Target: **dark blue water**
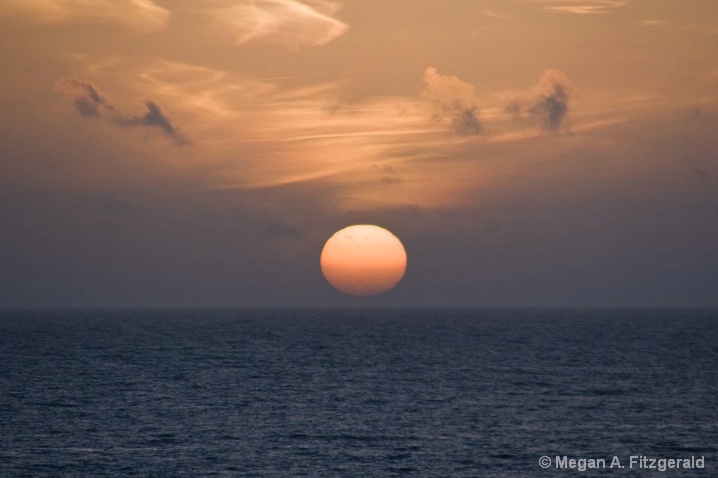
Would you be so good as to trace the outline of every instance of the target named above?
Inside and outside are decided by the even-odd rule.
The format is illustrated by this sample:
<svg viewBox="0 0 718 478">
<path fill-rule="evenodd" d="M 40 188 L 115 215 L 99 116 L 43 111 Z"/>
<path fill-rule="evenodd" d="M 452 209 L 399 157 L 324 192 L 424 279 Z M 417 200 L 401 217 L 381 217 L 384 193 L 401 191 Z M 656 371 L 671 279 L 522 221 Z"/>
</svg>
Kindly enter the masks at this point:
<svg viewBox="0 0 718 478">
<path fill-rule="evenodd" d="M 310 477 L 511 477 L 594 476 L 718 476 L 718 312 L 712 310 L 388 310 L 333 310 L 0 312 L 0 477 L 201 477 L 205 476 Z M 657 470 L 629 467 L 630 455 L 658 458 L 704 457 L 704 468 Z M 554 468 L 554 457 L 619 459 L 625 468 L 580 471 Z M 553 460 L 550 468 L 542 469 L 537 461 L 545 454 Z"/>
</svg>

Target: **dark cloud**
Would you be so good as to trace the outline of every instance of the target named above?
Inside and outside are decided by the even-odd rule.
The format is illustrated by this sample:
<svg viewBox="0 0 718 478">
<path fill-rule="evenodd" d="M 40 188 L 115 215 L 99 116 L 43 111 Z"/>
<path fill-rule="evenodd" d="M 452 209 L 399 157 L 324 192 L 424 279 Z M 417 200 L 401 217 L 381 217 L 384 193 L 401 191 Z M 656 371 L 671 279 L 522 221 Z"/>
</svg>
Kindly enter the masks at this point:
<svg viewBox="0 0 718 478">
<path fill-rule="evenodd" d="M 381 169 L 382 176 L 380 180 L 381 184 L 388 185 L 393 185 L 402 183 L 401 179 L 398 175 L 395 169 L 391 166 L 387 166 Z"/>
<path fill-rule="evenodd" d="M 143 116 L 134 116 L 120 118 L 117 123 L 127 126 L 146 126 L 160 129 L 167 137 L 171 139 L 179 146 L 189 145 L 190 141 L 174 126 L 169 118 L 164 114 L 156 103 L 150 100 L 146 100 L 145 104 L 148 110 Z"/>
<path fill-rule="evenodd" d="M 543 130 L 554 132 L 559 131 L 564 124 L 569 110 L 569 103 L 572 96 L 572 87 L 566 76 L 562 71 L 549 69 L 544 71 L 538 84 L 534 89 L 535 93 L 523 99 L 516 99 L 512 101 L 505 107 L 505 111 L 511 114 L 516 120 L 528 115 L 538 122 Z"/>
<path fill-rule="evenodd" d="M 455 77 L 440 75 L 435 68 L 429 68 L 425 71 L 423 80 L 426 86 L 421 94 L 429 106 L 433 117 L 440 120 L 448 119 L 454 132 L 461 135 L 474 135 L 482 132 L 482 127 L 478 118 L 475 91 L 473 86 Z"/>
<path fill-rule="evenodd" d="M 572 91 L 570 83 L 564 73 L 559 70 L 546 70 L 543 74 L 538 86 L 539 90 L 539 94 L 528 111 L 538 119 L 543 129 L 550 131 L 558 131 L 561 127 L 569 108 L 569 101 L 571 97 Z"/>
<path fill-rule="evenodd" d="M 101 93 L 97 87 L 86 81 L 75 79 L 62 79 L 58 84 L 60 89 L 74 95 L 74 106 L 79 114 L 86 117 L 98 117 L 101 113 L 101 109 L 112 111 L 117 111 L 105 96 Z"/>
<path fill-rule="evenodd" d="M 387 185 L 393 185 L 402 183 L 402 180 L 395 176 L 390 175 L 386 175 L 381 178 L 381 183 Z"/>
<path fill-rule="evenodd" d="M 484 222 L 484 232 L 490 235 L 494 235 L 499 233 L 503 226 L 503 221 L 500 217 L 494 216 L 489 216 Z"/>
<path fill-rule="evenodd" d="M 688 118 L 689 122 L 693 122 L 705 125 L 710 125 L 711 127 L 713 123 L 715 123 L 718 118 L 715 113 L 715 111 L 711 111 L 710 109 L 704 108 L 695 107 L 691 112 Z"/>
<path fill-rule="evenodd" d="M 506 112 L 511 114 L 516 118 L 520 117 L 522 113 L 522 106 L 519 100 L 512 100 L 505 108 Z"/>
<path fill-rule="evenodd" d="M 75 198 L 71 209 L 83 212 L 91 216 L 101 216 L 123 218 L 137 217 L 143 213 L 143 208 L 128 200 L 122 198 L 110 193 L 99 193 L 95 194 L 80 195 Z"/>
<path fill-rule="evenodd" d="M 157 103 L 149 99 L 144 102 L 148 112 L 141 116 L 127 114 L 120 111 L 112 104 L 108 97 L 101 93 L 98 87 L 87 81 L 75 79 L 63 79 L 58 82 L 58 87 L 61 91 L 74 96 L 74 105 L 77 112 L 84 117 L 104 117 L 115 124 L 127 127 L 144 127 L 157 128 L 177 145 L 182 146 L 191 144 L 190 140 L 183 134 L 161 110 Z"/>
<path fill-rule="evenodd" d="M 263 235 L 268 238 L 273 239 L 293 239 L 300 238 L 302 235 L 298 229 L 284 222 L 272 222 L 266 224 L 263 229 Z"/>
<path fill-rule="evenodd" d="M 461 135 L 471 135 L 480 133 L 482 129 L 476 114 L 476 107 L 469 108 L 465 108 L 460 105 L 455 105 L 457 106 L 454 110 L 451 120 L 454 131 Z"/>
<path fill-rule="evenodd" d="M 691 168 L 691 169 L 695 174 L 697 176 L 702 179 L 708 179 L 708 171 L 702 168 Z"/>
<path fill-rule="evenodd" d="M 99 207 L 101 212 L 106 215 L 125 217 L 134 216 L 141 213 L 142 209 L 133 203 L 126 200 L 109 195 L 107 196 L 100 197 Z"/>
</svg>

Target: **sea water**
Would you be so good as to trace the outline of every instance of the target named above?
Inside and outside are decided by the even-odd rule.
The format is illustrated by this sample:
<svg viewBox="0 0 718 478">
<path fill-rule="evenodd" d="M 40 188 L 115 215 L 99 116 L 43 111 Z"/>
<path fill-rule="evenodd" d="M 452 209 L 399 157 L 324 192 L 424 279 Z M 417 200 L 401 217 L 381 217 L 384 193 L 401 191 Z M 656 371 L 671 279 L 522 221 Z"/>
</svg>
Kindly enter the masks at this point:
<svg viewBox="0 0 718 478">
<path fill-rule="evenodd" d="M 0 311 L 0 477 L 201 477 L 210 476 L 285 477 L 415 477 L 718 476 L 718 311 L 713 310 L 348 309 L 271 309 L 263 310 Z M 693 460 L 695 466 L 657 470 L 649 460 Z"/>
</svg>

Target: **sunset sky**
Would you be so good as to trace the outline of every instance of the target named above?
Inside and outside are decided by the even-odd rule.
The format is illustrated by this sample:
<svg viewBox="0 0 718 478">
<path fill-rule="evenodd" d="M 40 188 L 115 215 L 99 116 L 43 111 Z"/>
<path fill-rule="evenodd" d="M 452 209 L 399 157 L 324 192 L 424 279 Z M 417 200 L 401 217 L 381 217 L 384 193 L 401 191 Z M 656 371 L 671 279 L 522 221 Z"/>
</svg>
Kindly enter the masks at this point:
<svg viewBox="0 0 718 478">
<path fill-rule="evenodd" d="M 718 3 L 714 0 L 341 0 L 2 0 L 0 12 L 0 307 L 455 305 L 506 306 L 717 306 L 718 297 Z M 409 260 L 404 280 L 386 295 L 361 299 L 345 297 L 325 282 L 318 261 L 323 245 L 334 232 L 352 224 L 378 224 L 402 239 Z"/>
</svg>

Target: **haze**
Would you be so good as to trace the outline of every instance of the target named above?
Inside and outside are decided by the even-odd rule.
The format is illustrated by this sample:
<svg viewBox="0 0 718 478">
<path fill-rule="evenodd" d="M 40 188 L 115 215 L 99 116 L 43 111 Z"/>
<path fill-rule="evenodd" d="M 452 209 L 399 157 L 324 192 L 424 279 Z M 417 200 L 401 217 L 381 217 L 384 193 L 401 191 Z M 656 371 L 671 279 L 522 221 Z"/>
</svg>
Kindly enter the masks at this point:
<svg viewBox="0 0 718 478">
<path fill-rule="evenodd" d="M 179 0 L 9 0 L 0 5 L 0 307 L 321 306 L 354 305 L 607 306 L 718 306 L 718 29 L 718 3 L 713 0 L 675 1 L 648 0 L 418 1 Z M 370 299 L 349 299 L 326 285 L 318 264 L 322 246 L 335 231 L 352 224 L 378 224 L 400 237 L 411 260 L 403 281 L 390 293 Z"/>
</svg>

